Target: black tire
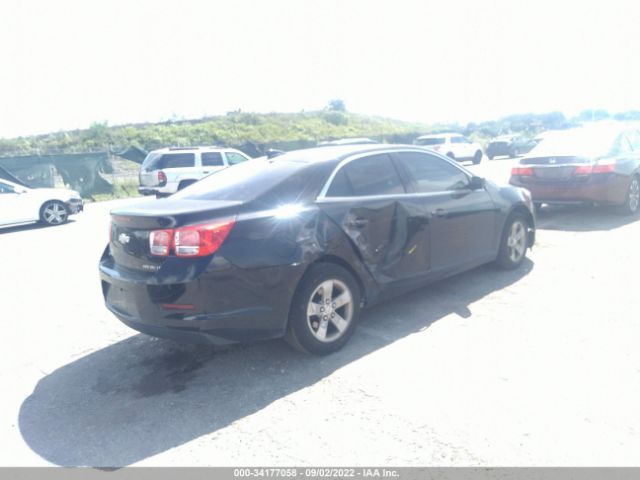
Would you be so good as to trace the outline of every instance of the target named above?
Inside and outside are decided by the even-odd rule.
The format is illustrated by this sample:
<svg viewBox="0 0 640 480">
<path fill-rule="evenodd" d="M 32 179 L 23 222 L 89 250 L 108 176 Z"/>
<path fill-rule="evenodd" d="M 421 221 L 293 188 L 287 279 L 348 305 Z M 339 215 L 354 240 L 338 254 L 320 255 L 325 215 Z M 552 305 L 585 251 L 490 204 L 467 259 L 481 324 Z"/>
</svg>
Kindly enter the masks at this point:
<svg viewBox="0 0 640 480">
<path fill-rule="evenodd" d="M 620 213 L 624 215 L 633 215 L 637 214 L 640 209 L 640 179 L 637 175 L 633 176 L 627 189 L 627 193 L 625 199 L 625 201 L 619 208 Z"/>
<path fill-rule="evenodd" d="M 181 181 L 178 186 L 178 191 L 179 191 L 197 182 L 195 181 L 197 180 L 184 180 L 186 181 Z"/>
<path fill-rule="evenodd" d="M 473 164 L 476 165 L 480 163 L 482 158 L 482 152 L 479 150 L 475 152 L 473 159 Z"/>
<path fill-rule="evenodd" d="M 493 160 L 494 159 L 494 155 L 490 154 L 488 154 L 488 156 L 489 160 Z"/>
<path fill-rule="evenodd" d="M 318 355 L 326 355 L 341 349 L 347 342 L 355 330 L 360 313 L 361 294 L 358 284 L 351 273 L 338 265 L 330 263 L 319 263 L 310 267 L 299 284 L 292 302 L 285 339 L 293 347 L 303 352 Z M 350 302 L 334 309 L 335 303 L 324 304 L 322 283 L 332 282 L 332 300 L 338 300 L 346 291 L 350 296 Z M 344 329 L 340 330 L 330 315 L 336 315 Z M 320 340 L 322 330 L 326 336 L 324 341 Z M 318 307 L 326 308 L 321 313 Z M 313 311 L 319 314 L 309 314 Z M 332 340 L 329 336 L 336 336 Z M 341 322 L 347 320 L 346 324 Z"/>
<path fill-rule="evenodd" d="M 453 160 L 456 160 L 455 155 L 451 152 L 449 152 L 445 155 L 448 157 Z"/>
<path fill-rule="evenodd" d="M 526 257 L 526 253 L 528 246 L 528 233 L 529 223 L 526 217 L 522 213 L 515 212 L 509 216 L 505 224 L 501 237 L 501 241 L 498 254 L 496 261 L 496 265 L 503 269 L 510 270 L 518 268 L 524 261 Z M 510 237 L 513 233 L 514 224 L 520 224 L 524 232 L 524 246 L 520 255 L 515 259 L 513 255 L 513 248 L 510 244 Z"/>
<path fill-rule="evenodd" d="M 542 203 L 540 202 L 534 202 L 534 206 L 536 213 L 539 213 L 541 211 L 542 207 Z"/>
<path fill-rule="evenodd" d="M 40 223 L 47 225 L 54 226 L 63 224 L 68 222 L 69 212 L 64 203 L 56 200 L 52 200 L 43 204 L 40 210 Z"/>
</svg>

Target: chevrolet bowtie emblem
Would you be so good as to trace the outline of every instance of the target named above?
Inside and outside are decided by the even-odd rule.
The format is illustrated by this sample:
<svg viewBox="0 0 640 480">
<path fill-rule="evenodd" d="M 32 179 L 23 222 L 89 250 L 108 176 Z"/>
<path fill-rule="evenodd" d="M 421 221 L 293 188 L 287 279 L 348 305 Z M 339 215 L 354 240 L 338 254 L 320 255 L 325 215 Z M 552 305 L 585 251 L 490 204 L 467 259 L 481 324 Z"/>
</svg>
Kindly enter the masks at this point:
<svg viewBox="0 0 640 480">
<path fill-rule="evenodd" d="M 121 244 L 126 245 L 130 240 L 130 236 L 124 233 L 122 233 L 118 236 L 118 240 Z"/>
</svg>

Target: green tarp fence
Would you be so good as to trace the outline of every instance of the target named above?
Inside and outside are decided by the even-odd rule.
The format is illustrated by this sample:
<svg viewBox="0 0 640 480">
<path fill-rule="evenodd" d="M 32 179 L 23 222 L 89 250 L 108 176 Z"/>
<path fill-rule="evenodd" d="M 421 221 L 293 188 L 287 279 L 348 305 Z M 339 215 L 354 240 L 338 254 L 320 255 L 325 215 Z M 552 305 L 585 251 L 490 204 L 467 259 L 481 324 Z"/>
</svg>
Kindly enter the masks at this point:
<svg viewBox="0 0 640 480">
<path fill-rule="evenodd" d="M 13 181 L 17 180 L 27 186 L 33 188 L 40 188 L 55 187 L 55 173 L 61 176 L 66 186 L 79 192 L 84 196 L 89 196 L 99 193 L 111 193 L 112 185 L 102 177 L 100 173 L 111 173 L 112 169 L 109 160 L 110 154 L 106 152 L 94 153 L 61 154 L 18 156 L 0 158 L 0 177 Z"/>
</svg>

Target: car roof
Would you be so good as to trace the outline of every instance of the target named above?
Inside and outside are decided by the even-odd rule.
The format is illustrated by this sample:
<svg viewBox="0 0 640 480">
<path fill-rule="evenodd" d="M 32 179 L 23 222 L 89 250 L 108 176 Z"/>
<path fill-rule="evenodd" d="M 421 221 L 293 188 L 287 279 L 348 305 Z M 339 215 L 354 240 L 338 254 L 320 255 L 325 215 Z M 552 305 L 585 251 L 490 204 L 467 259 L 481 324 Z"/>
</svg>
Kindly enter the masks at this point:
<svg viewBox="0 0 640 480">
<path fill-rule="evenodd" d="M 323 146 L 287 152 L 270 160 L 273 161 L 287 161 L 303 163 L 317 163 L 322 162 L 337 161 L 354 155 L 407 149 L 417 151 L 432 152 L 419 146 L 414 145 L 394 144 L 359 144 L 357 145 Z"/>
<path fill-rule="evenodd" d="M 24 188 L 25 187 L 16 183 L 1 177 L 0 178 L 0 182 L 7 184 L 8 184 L 11 186 Z"/>
<path fill-rule="evenodd" d="M 346 138 L 328 141 L 319 142 L 317 146 L 330 146 L 343 145 L 366 144 L 375 144 L 380 143 L 369 138 L 363 137 L 356 138 Z"/>
<path fill-rule="evenodd" d="M 156 149 L 151 152 L 153 153 L 176 153 L 185 152 L 208 151 L 233 150 L 235 149 L 227 147 L 217 146 L 213 145 L 211 146 L 204 146 L 182 147 L 165 147 L 160 149 Z"/>
</svg>

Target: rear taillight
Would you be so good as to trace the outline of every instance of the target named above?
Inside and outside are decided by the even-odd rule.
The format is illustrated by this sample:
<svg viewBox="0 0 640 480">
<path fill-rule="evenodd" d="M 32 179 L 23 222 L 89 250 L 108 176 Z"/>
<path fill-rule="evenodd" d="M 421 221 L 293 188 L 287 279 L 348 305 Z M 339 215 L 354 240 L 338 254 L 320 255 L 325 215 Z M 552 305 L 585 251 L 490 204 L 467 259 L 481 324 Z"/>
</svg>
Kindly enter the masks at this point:
<svg viewBox="0 0 640 480">
<path fill-rule="evenodd" d="M 607 173 L 614 172 L 615 168 L 615 161 L 611 160 L 613 161 L 608 161 L 600 163 L 595 164 L 593 167 L 593 173 Z"/>
<path fill-rule="evenodd" d="M 575 168 L 574 173 L 576 175 L 584 175 L 604 173 L 609 173 L 614 171 L 615 167 L 615 161 L 606 161 L 606 162 L 589 165 L 581 165 Z"/>
<path fill-rule="evenodd" d="M 152 231 L 149 238 L 151 254 L 158 256 L 168 256 L 172 248 L 177 257 L 199 257 L 211 255 L 218 250 L 227 237 L 235 222 L 234 218 L 213 223 L 183 227 L 172 230 L 162 230 Z"/>
<path fill-rule="evenodd" d="M 575 168 L 574 173 L 576 175 L 587 175 L 591 174 L 593 170 L 593 166 L 591 165 L 582 165 Z"/>
<path fill-rule="evenodd" d="M 514 167 L 513 169 L 512 167 L 511 175 L 514 176 L 532 176 L 533 174 L 533 169 L 529 167 Z"/>
<path fill-rule="evenodd" d="M 158 182 L 159 186 L 165 186 L 167 182 L 167 178 L 165 173 L 163 171 L 159 171 L 157 172 Z"/>
<path fill-rule="evenodd" d="M 168 256 L 171 249 L 173 237 L 173 230 L 157 230 L 151 232 L 149 237 L 150 251 L 151 255 L 162 256 Z"/>
</svg>

